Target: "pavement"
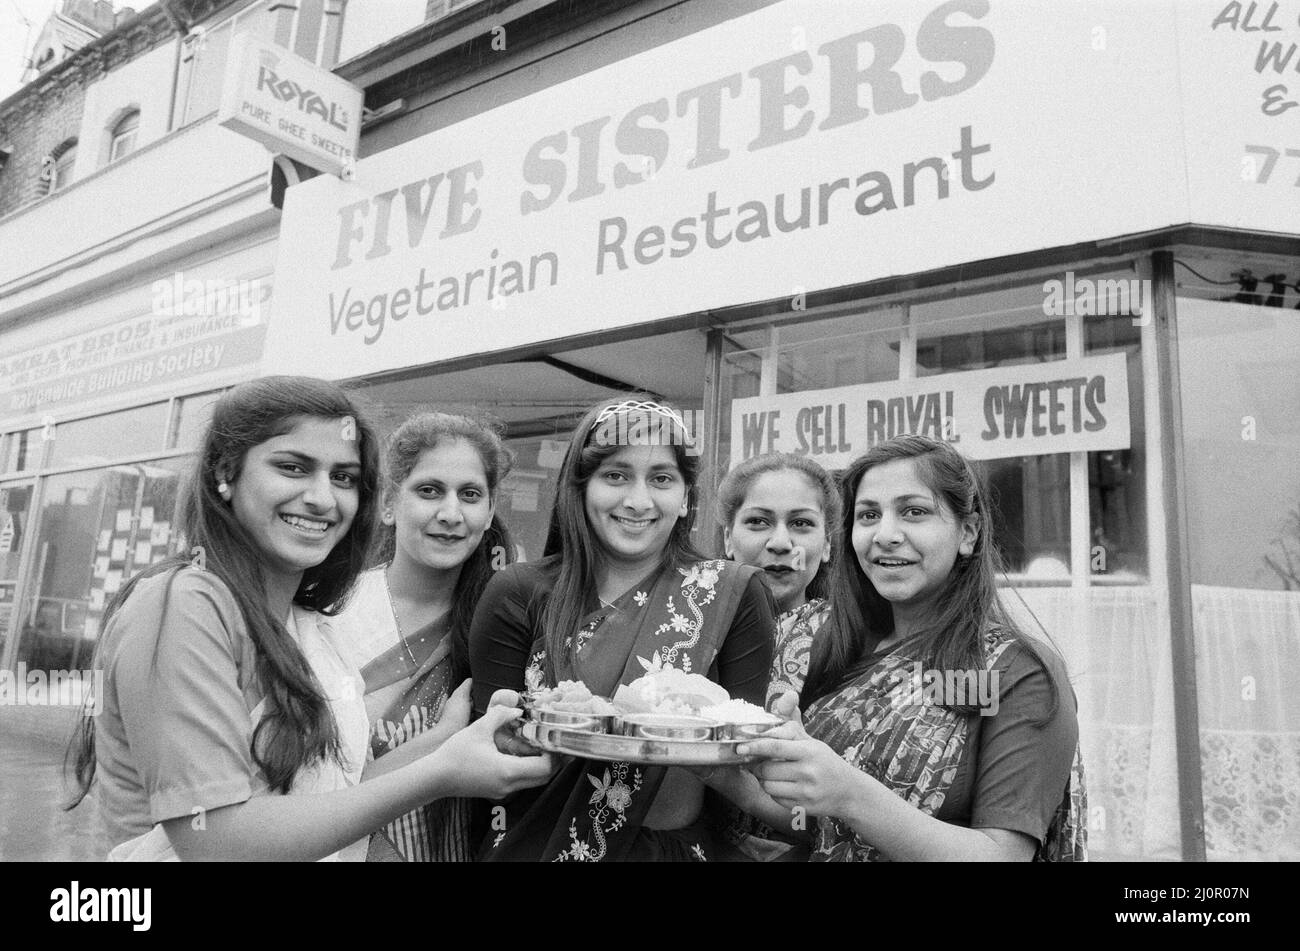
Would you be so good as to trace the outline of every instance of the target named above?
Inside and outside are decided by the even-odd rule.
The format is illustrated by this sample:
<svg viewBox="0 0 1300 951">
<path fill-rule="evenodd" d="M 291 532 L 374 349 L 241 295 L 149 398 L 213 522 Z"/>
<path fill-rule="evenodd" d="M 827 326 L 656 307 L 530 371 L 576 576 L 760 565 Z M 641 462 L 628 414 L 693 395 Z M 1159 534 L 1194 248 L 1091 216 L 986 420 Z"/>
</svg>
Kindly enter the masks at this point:
<svg viewBox="0 0 1300 951">
<path fill-rule="evenodd" d="M 62 782 L 63 741 L 34 732 L 13 728 L 14 724 L 0 717 L 0 862 L 29 861 L 98 861 L 103 858 L 95 842 L 96 817 L 93 796 L 71 813 L 60 809 L 67 795 Z"/>
</svg>

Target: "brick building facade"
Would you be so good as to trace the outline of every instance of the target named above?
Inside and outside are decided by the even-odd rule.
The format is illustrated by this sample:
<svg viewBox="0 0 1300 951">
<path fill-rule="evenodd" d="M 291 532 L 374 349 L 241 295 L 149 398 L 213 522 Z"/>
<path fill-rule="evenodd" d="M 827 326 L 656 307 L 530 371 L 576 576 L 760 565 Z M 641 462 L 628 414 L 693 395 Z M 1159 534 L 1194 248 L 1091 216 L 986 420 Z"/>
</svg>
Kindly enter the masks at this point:
<svg viewBox="0 0 1300 951">
<path fill-rule="evenodd" d="M 88 0 L 65 0 L 60 10 L 50 15 L 52 20 L 76 21 L 90 40 L 76 49 L 66 48 L 77 41 L 71 30 L 58 31 L 48 22 L 37 41 L 35 63 L 39 73 L 0 105 L 0 219 L 51 192 L 52 162 L 64 156 L 69 148 L 81 146 L 82 123 L 87 88 L 107 74 L 184 34 L 186 25 L 230 4 L 232 0 L 178 0 L 153 5 L 138 13 L 128 7 L 113 12 L 110 4 Z"/>
</svg>

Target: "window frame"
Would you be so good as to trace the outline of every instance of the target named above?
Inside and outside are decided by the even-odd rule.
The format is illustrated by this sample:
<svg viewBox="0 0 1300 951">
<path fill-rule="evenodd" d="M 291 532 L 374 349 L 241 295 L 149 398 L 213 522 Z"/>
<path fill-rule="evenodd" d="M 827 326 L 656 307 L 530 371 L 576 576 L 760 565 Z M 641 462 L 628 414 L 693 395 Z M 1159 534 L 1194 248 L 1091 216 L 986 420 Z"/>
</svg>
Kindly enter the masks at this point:
<svg viewBox="0 0 1300 951">
<path fill-rule="evenodd" d="M 899 330 L 899 381 L 916 379 L 918 331 L 925 328 L 915 320 L 911 309 L 918 304 L 1011 289 L 1032 287 L 1038 281 L 1057 279 L 1068 269 L 1078 277 L 1110 275 L 1127 270 L 1137 279 L 1150 278 L 1149 260 L 1143 255 L 1128 255 L 1112 260 L 1097 260 L 1007 273 L 985 280 L 974 280 L 913 292 L 864 298 L 828 308 L 810 310 L 791 318 L 758 317 L 721 326 L 720 331 L 729 334 L 741 329 L 766 331 L 767 344 L 753 349 L 719 353 L 718 380 L 721 387 L 727 361 L 742 352 L 760 356 L 760 395 L 776 393 L 780 372 L 782 328 L 855 314 L 870 317 L 898 312 L 902 326 L 887 320 L 881 331 Z M 1155 541 L 1163 537 L 1164 525 L 1156 518 L 1154 493 L 1161 490 L 1153 475 L 1150 451 L 1152 437 L 1159 434 L 1148 395 L 1153 373 L 1153 323 L 1148 313 L 1141 324 L 1139 342 L 1147 434 L 1143 450 L 1147 455 L 1143 485 L 1137 488 L 1147 499 L 1144 550 L 1147 566 L 1141 575 L 1117 577 L 1093 573 L 1090 483 L 1087 450 L 1069 453 L 1068 491 L 1070 575 L 1053 579 L 1010 572 L 1000 582 L 1011 587 L 1067 587 L 1079 589 L 1095 586 L 1159 587 L 1165 569 Z M 1070 313 L 1057 318 L 1064 326 L 1066 348 L 1062 360 L 1080 359 L 1088 355 L 1084 329 L 1085 315 Z M 713 432 L 718 432 L 729 403 L 720 390 Z M 800 342 L 799 346 L 815 345 L 817 339 Z"/>
<path fill-rule="evenodd" d="M 109 129 L 109 143 L 107 164 L 112 164 L 136 151 L 141 113 L 139 109 L 132 107 L 123 112 Z M 118 149 L 125 141 L 126 145 L 125 149 Z M 129 128 L 122 127 L 132 122 Z"/>
<path fill-rule="evenodd" d="M 47 178 L 46 166 L 42 164 L 41 179 L 44 189 L 41 197 L 52 195 L 65 189 L 75 181 L 75 167 L 78 145 L 78 138 L 74 136 L 64 140 L 47 154 L 50 162 Z"/>
</svg>

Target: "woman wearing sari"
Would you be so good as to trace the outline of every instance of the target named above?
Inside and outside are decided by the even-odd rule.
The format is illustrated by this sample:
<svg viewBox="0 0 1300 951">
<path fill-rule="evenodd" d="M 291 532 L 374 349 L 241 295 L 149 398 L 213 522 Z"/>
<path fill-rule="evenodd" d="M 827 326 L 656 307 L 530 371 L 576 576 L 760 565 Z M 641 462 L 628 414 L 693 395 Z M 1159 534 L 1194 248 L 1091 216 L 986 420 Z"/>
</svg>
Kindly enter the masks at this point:
<svg viewBox="0 0 1300 951">
<path fill-rule="evenodd" d="M 762 570 L 775 598 L 779 613 L 771 679 L 767 695 L 769 709 L 786 692 L 800 693 L 807 671 L 812 641 L 831 611 L 827 595 L 833 546 L 829 534 L 840 521 L 840 498 L 833 477 L 813 460 L 792 454 L 769 454 L 749 459 L 732 468 L 718 487 L 718 507 L 724 530 L 724 547 L 727 557 Z"/>
<path fill-rule="evenodd" d="M 826 596 L 833 545 L 828 535 L 840 521 L 840 498 L 833 477 L 814 461 L 802 456 L 775 453 L 751 458 L 730 469 L 718 487 L 719 516 L 723 526 L 725 553 L 729 558 L 760 569 L 774 595 L 779 613 L 767 701 L 769 710 L 786 692 L 800 693 L 807 674 L 811 645 L 831 610 Z M 726 810 L 725 838 L 735 851 L 728 859 L 766 861 L 799 861 L 807 858 L 807 847 L 793 848 L 758 820 L 733 806 Z"/>
<path fill-rule="evenodd" d="M 910 435 L 879 444 L 852 464 L 842 478 L 844 548 L 834 580 L 831 619 L 814 643 L 810 671 L 800 700 L 802 723 L 789 693 L 778 704 L 778 712 L 792 714 L 791 721 L 739 750 L 762 758 L 750 773 L 722 769 L 709 782 L 776 828 L 792 829 L 792 817 L 815 817 L 812 860 L 1083 860 L 1086 856 L 1085 801 L 1075 702 L 1061 659 L 1046 645 L 1024 634 L 1003 608 L 995 583 L 996 561 L 986 492 L 971 465 L 948 443 Z"/>
<path fill-rule="evenodd" d="M 707 675 L 735 697 L 762 704 L 768 680 L 775 616 L 772 595 L 754 568 L 700 557 L 690 542 L 699 460 L 678 412 L 644 396 L 594 406 L 579 423 L 561 468 L 548 555 L 537 563 L 511 566 L 497 573 L 482 596 L 470 633 L 474 708 L 484 714 L 493 691 L 551 686 L 565 680 L 582 680 L 595 694 L 609 696 L 647 671 L 668 667 Z M 568 759 L 546 787 L 502 802 L 480 853 L 481 859 L 535 861 L 706 860 L 712 851 L 711 833 L 703 813 L 703 784 L 687 770 Z"/>
<path fill-rule="evenodd" d="M 354 598 L 334 622 L 353 649 L 364 680 L 371 759 L 379 760 L 419 735 L 431 743 L 469 715 L 469 684 L 454 689 L 469 673 L 463 645 L 476 603 L 496 567 L 514 559 L 507 531 L 493 513 L 498 485 L 511 469 L 512 457 L 496 432 L 464 416 L 423 412 L 406 420 L 390 438 L 387 450 L 387 483 L 381 515 L 381 550 L 384 563 L 361 574 Z M 467 861 L 472 859 L 471 800 L 445 797 L 406 814 L 370 837 L 367 861 Z"/>
</svg>

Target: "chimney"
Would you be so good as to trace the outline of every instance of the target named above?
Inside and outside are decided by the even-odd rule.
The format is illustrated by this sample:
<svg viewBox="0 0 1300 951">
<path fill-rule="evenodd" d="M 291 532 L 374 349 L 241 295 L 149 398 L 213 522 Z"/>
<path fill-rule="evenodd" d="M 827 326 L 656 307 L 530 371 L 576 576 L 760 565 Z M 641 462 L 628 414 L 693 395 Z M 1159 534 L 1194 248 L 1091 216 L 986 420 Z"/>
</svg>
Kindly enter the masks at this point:
<svg viewBox="0 0 1300 951">
<path fill-rule="evenodd" d="M 111 0 L 63 0 L 62 11 L 63 15 L 74 20 L 101 35 L 110 31 L 116 26 L 116 17 Z"/>
<path fill-rule="evenodd" d="M 95 28 L 105 33 L 111 31 L 116 25 L 116 17 L 112 0 L 96 0 L 94 7 Z"/>
</svg>

